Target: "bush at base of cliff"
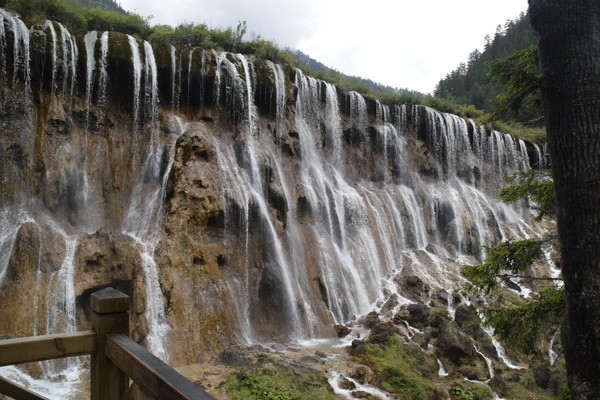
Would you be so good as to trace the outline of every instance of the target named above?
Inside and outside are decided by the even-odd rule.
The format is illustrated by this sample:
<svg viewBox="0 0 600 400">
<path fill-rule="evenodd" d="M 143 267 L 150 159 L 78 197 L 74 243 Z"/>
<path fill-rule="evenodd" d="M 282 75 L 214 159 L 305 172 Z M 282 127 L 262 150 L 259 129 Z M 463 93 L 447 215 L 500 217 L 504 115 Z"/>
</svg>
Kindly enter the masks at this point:
<svg viewBox="0 0 600 400">
<path fill-rule="evenodd" d="M 383 343 L 366 343 L 364 352 L 353 354 L 358 360 L 371 368 L 375 375 L 372 384 L 401 398 L 417 400 L 425 400 L 442 398 L 440 389 L 432 383 L 437 377 L 437 366 L 435 358 L 431 355 L 424 352 L 417 346 L 413 349 L 403 342 L 398 335 L 393 334 Z"/>
<path fill-rule="evenodd" d="M 265 364 L 261 366 L 245 368 L 229 378 L 225 388 L 228 395 L 234 400 L 239 399 L 291 400 L 295 399 L 302 400 L 333 400 L 337 398 L 330 390 L 326 378 L 318 374 L 300 374 L 289 368 L 285 368 L 269 364 Z"/>
</svg>

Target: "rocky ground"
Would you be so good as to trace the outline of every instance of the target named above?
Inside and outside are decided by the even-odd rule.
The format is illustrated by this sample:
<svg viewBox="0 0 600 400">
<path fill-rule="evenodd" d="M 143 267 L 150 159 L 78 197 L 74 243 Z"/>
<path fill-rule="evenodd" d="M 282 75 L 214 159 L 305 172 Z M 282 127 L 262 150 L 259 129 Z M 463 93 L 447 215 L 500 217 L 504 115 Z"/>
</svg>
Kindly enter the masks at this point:
<svg viewBox="0 0 600 400">
<path fill-rule="evenodd" d="M 295 345 L 245 346 L 233 345 L 214 356 L 208 356 L 200 363 L 179 368 L 181 373 L 205 388 L 218 399 L 243 398 L 268 398 L 267 393 L 278 398 L 331 398 L 404 399 L 550 399 L 557 398 L 564 376 L 561 358 L 551 366 L 549 362 L 534 354 L 526 356 L 509 351 L 513 361 L 505 354 L 505 349 L 491 338 L 484 330 L 475 304 L 466 301 L 464 294 L 440 292 L 429 296 L 428 302 L 399 305 L 394 295 L 381 307 L 347 326 L 335 326 L 339 338 Z M 430 289 L 417 276 L 406 276 L 400 283 L 404 293 L 416 298 Z M 297 383 L 302 388 L 322 388 L 321 392 L 299 394 L 290 388 Z"/>
</svg>

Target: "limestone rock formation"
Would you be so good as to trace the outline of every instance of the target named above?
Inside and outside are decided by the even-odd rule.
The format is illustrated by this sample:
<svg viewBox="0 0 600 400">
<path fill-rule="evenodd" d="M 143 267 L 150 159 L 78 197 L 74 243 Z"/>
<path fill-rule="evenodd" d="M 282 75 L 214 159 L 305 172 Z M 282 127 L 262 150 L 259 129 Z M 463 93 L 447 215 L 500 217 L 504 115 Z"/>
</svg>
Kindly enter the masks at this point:
<svg viewBox="0 0 600 400">
<path fill-rule="evenodd" d="M 528 170 L 534 145 L 476 126 L 474 122 L 417 105 L 389 106 L 303 74 L 300 70 L 251 57 L 209 50 L 157 46 L 119 32 L 92 32 L 76 39 L 55 21 L 33 27 L 29 36 L 22 31 L 17 17 L 2 11 L 0 82 L 0 157 L 4 162 L 0 175 L 0 301 L 11 306 L 0 309 L 0 335 L 13 337 L 87 328 L 89 295 L 97 289 L 112 285 L 132 296 L 132 337 L 175 365 L 197 362 L 234 344 L 283 343 L 348 334 L 342 327 L 363 316 L 374 342 L 384 343 L 391 334 L 411 340 L 410 351 L 426 351 L 429 343 L 451 372 L 479 380 L 489 379 L 486 358 L 501 364 L 471 305 L 455 305 L 463 296 L 460 263 L 481 258 L 481 246 L 507 236 L 537 231 L 527 223 L 528 210 L 504 206 L 497 198 L 497 188 L 505 174 Z M 543 370 L 537 380 L 549 385 Z M 365 348 L 357 338 L 355 348 Z"/>
</svg>

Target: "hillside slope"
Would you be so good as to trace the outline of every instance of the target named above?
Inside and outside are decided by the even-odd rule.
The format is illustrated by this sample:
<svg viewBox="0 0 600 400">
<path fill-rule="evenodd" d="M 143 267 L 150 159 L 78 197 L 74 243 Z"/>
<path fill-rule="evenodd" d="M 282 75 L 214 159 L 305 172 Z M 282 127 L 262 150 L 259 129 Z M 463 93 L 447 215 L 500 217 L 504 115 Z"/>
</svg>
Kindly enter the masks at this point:
<svg viewBox="0 0 600 400">
<path fill-rule="evenodd" d="M 461 104 L 469 104 L 488 112 L 492 110 L 495 97 L 500 92 L 500 88 L 487 76 L 488 68 L 486 64 L 491 61 L 504 59 L 511 55 L 514 51 L 526 48 L 536 43 L 534 32 L 530 25 L 528 14 L 522 13 L 517 19 L 508 21 L 503 27 L 499 25 L 493 38 L 488 35 L 485 39 L 486 43 L 483 52 L 476 49 L 470 54 L 467 63 L 460 63 L 458 67 L 439 81 L 434 92 L 435 96 L 454 101 Z"/>
</svg>

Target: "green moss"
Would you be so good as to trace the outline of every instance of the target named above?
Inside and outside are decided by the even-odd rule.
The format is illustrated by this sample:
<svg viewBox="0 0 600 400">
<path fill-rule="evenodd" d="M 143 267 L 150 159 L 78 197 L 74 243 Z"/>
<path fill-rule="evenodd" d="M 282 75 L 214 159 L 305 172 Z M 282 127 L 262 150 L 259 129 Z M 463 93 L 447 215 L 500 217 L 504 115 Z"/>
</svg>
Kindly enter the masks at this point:
<svg viewBox="0 0 600 400">
<path fill-rule="evenodd" d="M 516 400 L 551 400 L 556 397 L 539 389 L 534 388 L 530 389 L 520 383 L 513 382 L 508 384 L 508 390 L 504 397 Z"/>
<path fill-rule="evenodd" d="M 302 400 L 333 400 L 337 397 L 332 393 L 324 376 L 317 374 L 300 374 L 289 368 L 285 368 L 271 364 L 265 364 L 260 367 L 253 367 L 245 368 L 236 374 L 229 377 L 225 389 L 231 399 L 289 400 L 293 399 Z"/>
<path fill-rule="evenodd" d="M 455 384 L 450 388 L 449 393 L 452 400 L 492 400 L 494 396 L 491 390 L 487 387 L 483 385 L 474 384 L 466 382 L 465 383 Z"/>
<path fill-rule="evenodd" d="M 503 398 L 514 400 L 547 400 L 556 399 L 556 396 L 551 393 L 550 390 L 545 390 L 539 387 L 535 382 L 532 370 L 530 369 L 519 371 L 518 375 L 513 371 L 512 373 L 504 374 L 496 377 L 490 382 L 490 386 Z"/>
<path fill-rule="evenodd" d="M 354 355 L 363 363 L 371 367 L 375 375 L 374 380 L 375 385 L 391 393 L 416 400 L 436 399 L 436 387 L 433 382 L 437 375 L 437 365 L 434 357 L 417 349 L 413 351 L 396 335 L 392 335 L 385 344 L 366 344 L 364 353 Z"/>
</svg>

